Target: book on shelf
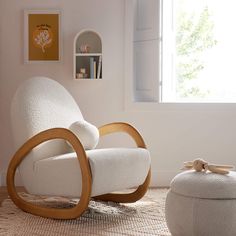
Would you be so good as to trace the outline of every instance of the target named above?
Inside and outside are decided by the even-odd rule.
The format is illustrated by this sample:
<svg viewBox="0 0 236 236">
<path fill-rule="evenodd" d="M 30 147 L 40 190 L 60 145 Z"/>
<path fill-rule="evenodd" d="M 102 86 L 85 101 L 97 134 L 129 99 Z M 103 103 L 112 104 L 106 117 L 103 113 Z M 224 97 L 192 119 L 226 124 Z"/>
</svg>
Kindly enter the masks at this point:
<svg viewBox="0 0 236 236">
<path fill-rule="evenodd" d="M 94 77 L 94 58 L 92 57 L 88 58 L 90 59 L 90 79 L 93 79 Z"/>
<path fill-rule="evenodd" d="M 101 70 L 102 58 L 101 54 L 99 57 L 98 64 L 97 77 L 95 78 L 99 79 L 100 78 Z"/>
<path fill-rule="evenodd" d="M 94 70 L 94 77 L 92 78 L 96 79 L 96 62 L 95 59 L 93 64 Z"/>
</svg>

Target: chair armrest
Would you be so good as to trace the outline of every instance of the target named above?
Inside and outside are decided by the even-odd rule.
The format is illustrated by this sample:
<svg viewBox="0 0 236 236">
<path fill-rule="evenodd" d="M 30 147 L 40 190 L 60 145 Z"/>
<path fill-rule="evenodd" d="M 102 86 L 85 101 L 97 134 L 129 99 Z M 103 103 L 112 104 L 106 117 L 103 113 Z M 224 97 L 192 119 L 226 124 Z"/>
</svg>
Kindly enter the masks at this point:
<svg viewBox="0 0 236 236">
<path fill-rule="evenodd" d="M 124 132 L 131 136 L 135 142 L 137 146 L 137 147 L 146 148 L 145 142 L 144 141 L 140 133 L 131 125 L 127 123 L 121 122 L 116 122 L 112 123 L 106 124 L 100 127 L 99 128 L 99 132 L 100 136 L 102 136 L 113 133 L 118 132 Z"/>
<path fill-rule="evenodd" d="M 19 148 L 11 160 L 8 167 L 7 176 L 7 187 L 9 195 L 14 203 L 20 208 L 25 211 L 37 215 L 45 217 L 61 219 L 70 219 L 79 217 L 86 209 L 91 195 L 92 178 L 88 160 L 86 153 L 81 143 L 77 137 L 70 130 L 63 128 L 53 128 L 41 132 L 37 134 L 31 138 Z M 67 140 L 71 144 L 75 151 L 80 165 L 82 178 L 82 190 L 80 200 L 78 204 L 74 207 L 69 209 L 62 209 L 48 208 L 34 205 L 22 199 L 17 193 L 15 187 L 14 178 L 16 170 L 19 165 L 30 151 L 35 147 L 40 144 L 44 142 L 53 139 L 63 139 Z"/>
<path fill-rule="evenodd" d="M 134 202 L 140 199 L 144 196 L 147 191 L 150 182 L 151 174 L 151 168 L 150 168 L 147 174 L 145 181 L 140 185 L 138 187 L 134 192 L 128 193 L 110 193 L 93 197 L 96 199 L 104 201 L 110 201 L 124 203 L 129 203 Z M 103 126 L 102 125 L 99 129 L 99 133 L 101 137 L 102 136 L 116 132 L 124 132 L 130 135 L 134 140 L 137 146 L 138 147 L 147 149 L 144 141 L 141 135 L 134 127 L 129 124 L 121 122 L 116 122 L 114 123 L 107 124 Z"/>
</svg>

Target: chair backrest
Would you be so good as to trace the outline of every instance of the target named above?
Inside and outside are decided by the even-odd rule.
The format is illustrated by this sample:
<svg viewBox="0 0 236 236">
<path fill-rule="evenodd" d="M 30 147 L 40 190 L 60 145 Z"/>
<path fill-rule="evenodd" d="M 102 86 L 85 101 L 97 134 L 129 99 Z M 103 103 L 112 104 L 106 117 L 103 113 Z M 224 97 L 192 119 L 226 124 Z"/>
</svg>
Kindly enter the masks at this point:
<svg viewBox="0 0 236 236">
<path fill-rule="evenodd" d="M 58 127 L 68 128 L 73 122 L 83 119 L 83 117 L 79 108 L 75 101 L 65 88 L 57 82 L 51 79 L 43 77 L 33 77 L 23 82 L 14 95 L 11 106 L 11 116 L 13 136 L 16 148 L 18 148 L 32 136 L 46 129 Z M 64 140 L 52 140 L 44 143 L 33 149 L 33 150 L 30 154 L 30 159 L 23 161 L 20 168 L 29 172 L 34 162 L 38 160 L 65 153 L 69 151 L 69 147 Z M 24 178 L 29 178 L 28 173 Z"/>
</svg>

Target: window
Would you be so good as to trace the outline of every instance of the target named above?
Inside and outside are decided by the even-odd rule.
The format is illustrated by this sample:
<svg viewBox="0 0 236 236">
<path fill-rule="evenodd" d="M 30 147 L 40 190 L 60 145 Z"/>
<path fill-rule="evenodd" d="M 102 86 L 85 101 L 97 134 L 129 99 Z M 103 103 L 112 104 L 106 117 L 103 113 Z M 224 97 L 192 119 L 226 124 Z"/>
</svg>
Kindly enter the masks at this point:
<svg viewBox="0 0 236 236">
<path fill-rule="evenodd" d="M 160 81 L 160 102 L 236 102 L 236 62 L 235 58 L 236 52 L 236 32 L 235 28 L 236 16 L 235 12 L 236 2 L 232 0 L 219 1 L 215 0 L 163 0 L 161 9 L 162 11 L 162 63 L 159 69 L 162 69 L 162 75 Z"/>
<path fill-rule="evenodd" d="M 153 108 L 160 103 L 236 103 L 236 62 L 235 58 L 236 52 L 236 32 L 234 24 L 236 20 L 235 7 L 236 9 L 236 1 L 232 0 L 225 0 L 224 2 L 216 0 L 126 0 L 125 23 L 125 67 L 126 101 L 127 107 L 146 107 Z"/>
</svg>

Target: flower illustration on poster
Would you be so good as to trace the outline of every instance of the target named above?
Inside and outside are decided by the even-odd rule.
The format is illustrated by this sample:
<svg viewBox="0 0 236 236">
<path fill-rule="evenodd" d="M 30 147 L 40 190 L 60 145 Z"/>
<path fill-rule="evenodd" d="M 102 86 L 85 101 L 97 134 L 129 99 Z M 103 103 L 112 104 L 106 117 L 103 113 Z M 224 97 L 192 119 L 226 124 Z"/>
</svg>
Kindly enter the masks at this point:
<svg viewBox="0 0 236 236">
<path fill-rule="evenodd" d="M 24 43 L 25 55 L 24 53 L 25 62 L 32 62 L 53 61 L 60 61 L 60 47 L 61 43 L 60 36 L 60 10 L 25 10 L 24 13 L 25 37 Z"/>
<path fill-rule="evenodd" d="M 51 26 L 46 24 L 40 24 L 42 25 L 38 25 L 36 29 L 33 32 L 33 38 L 34 46 L 41 49 L 43 53 L 45 53 L 47 48 L 51 47 L 53 43 L 53 34 L 51 28 Z"/>
</svg>

